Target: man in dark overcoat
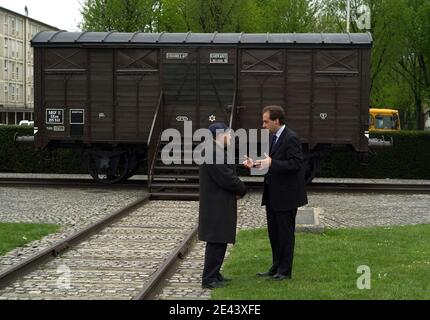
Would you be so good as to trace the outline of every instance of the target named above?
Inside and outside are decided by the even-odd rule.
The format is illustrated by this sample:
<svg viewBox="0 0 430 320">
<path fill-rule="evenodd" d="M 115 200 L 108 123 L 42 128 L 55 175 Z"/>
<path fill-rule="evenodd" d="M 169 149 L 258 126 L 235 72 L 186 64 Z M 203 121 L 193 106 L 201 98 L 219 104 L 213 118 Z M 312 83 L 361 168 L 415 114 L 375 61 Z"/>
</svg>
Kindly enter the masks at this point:
<svg viewBox="0 0 430 320">
<path fill-rule="evenodd" d="M 199 234 L 199 240 L 207 242 L 205 254 L 204 268 L 202 278 L 202 288 L 212 289 L 223 286 L 228 279 L 223 277 L 220 272 L 224 259 L 228 243 L 234 244 L 236 239 L 237 215 L 237 200 L 246 194 L 246 188 L 244 184 L 238 177 L 236 173 L 235 166 L 227 164 L 227 152 L 226 148 L 230 143 L 231 136 L 230 131 L 226 125 L 222 123 L 216 123 L 208 127 L 214 139 L 211 143 L 213 143 L 213 164 L 205 163 L 200 166 L 199 176 L 200 180 Z M 222 155 L 223 164 L 218 161 L 217 153 Z"/>
</svg>

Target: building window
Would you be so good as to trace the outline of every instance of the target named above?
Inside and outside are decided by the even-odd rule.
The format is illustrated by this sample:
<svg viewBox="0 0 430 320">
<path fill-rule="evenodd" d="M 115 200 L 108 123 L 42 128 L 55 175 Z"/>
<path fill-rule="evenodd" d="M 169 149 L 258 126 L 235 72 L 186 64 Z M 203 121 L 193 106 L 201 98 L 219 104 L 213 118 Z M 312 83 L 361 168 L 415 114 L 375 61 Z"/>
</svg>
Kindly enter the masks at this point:
<svg viewBox="0 0 430 320">
<path fill-rule="evenodd" d="M 13 19 L 11 20 L 12 30 L 12 34 L 14 35 L 16 31 L 16 26 L 15 19 Z"/>
<path fill-rule="evenodd" d="M 16 53 L 18 60 L 19 58 L 20 60 L 23 55 L 23 46 L 21 42 L 17 43 L 17 53 Z"/>
<path fill-rule="evenodd" d="M 16 34 L 19 38 L 21 36 L 22 24 L 21 19 L 20 19 L 16 21 Z"/>
</svg>

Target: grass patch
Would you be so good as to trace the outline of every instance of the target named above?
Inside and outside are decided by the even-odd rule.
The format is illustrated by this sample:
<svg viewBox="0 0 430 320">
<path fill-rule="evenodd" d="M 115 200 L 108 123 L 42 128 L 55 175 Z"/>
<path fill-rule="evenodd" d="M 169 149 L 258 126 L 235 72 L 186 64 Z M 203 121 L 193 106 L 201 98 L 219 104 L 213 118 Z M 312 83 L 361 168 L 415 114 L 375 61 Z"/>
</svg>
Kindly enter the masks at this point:
<svg viewBox="0 0 430 320">
<path fill-rule="evenodd" d="M 13 249 L 24 245 L 28 243 L 33 241 L 38 240 L 47 235 L 58 231 L 60 227 L 56 225 L 46 224 L 32 224 L 10 223 L 0 223 L 0 256 L 5 254 Z"/>
<path fill-rule="evenodd" d="M 233 281 L 227 286 L 213 291 L 211 299 L 239 299 L 256 300 L 273 299 L 277 300 L 331 299 L 430 299 L 430 225 L 413 226 L 382 228 L 330 230 L 321 235 L 311 234 L 297 234 L 294 267 L 292 280 L 276 282 L 259 278 L 254 275 L 260 271 L 265 271 L 271 266 L 271 253 L 266 229 L 239 232 L 238 241 L 225 265 L 224 271 L 225 275 L 232 277 Z M 357 279 L 362 275 L 357 273 L 357 268 L 363 264 L 371 268 L 371 290 L 357 290 Z"/>
</svg>

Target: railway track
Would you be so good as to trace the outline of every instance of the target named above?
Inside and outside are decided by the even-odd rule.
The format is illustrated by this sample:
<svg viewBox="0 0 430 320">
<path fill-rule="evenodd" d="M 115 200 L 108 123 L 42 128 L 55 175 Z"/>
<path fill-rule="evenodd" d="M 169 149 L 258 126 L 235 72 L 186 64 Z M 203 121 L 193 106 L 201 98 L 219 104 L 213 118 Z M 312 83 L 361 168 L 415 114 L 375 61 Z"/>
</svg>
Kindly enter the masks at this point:
<svg viewBox="0 0 430 320">
<path fill-rule="evenodd" d="M 25 187 L 29 186 L 34 187 L 54 187 L 77 188 L 81 188 L 85 187 L 92 188 L 101 188 L 105 187 L 112 188 L 143 188 L 147 186 L 146 180 L 130 180 L 126 182 L 120 183 L 113 185 L 109 185 L 98 183 L 92 179 L 79 179 L 57 178 L 0 178 L 0 186 L 7 187 Z"/>
<path fill-rule="evenodd" d="M 308 185 L 308 192 L 372 192 L 401 193 L 430 193 L 430 184 L 394 183 L 384 183 L 378 182 L 374 183 L 350 182 L 346 183 L 342 182 L 319 182 Z M 107 185 L 98 183 L 91 179 L 62 179 L 56 178 L 52 179 L 38 178 L 0 178 L 0 186 L 7 187 L 53 187 L 76 188 L 81 188 L 85 187 L 92 188 L 107 188 L 111 189 L 120 188 L 130 189 L 137 188 L 142 189 L 147 187 L 147 180 L 129 180 L 125 182 L 113 185 Z M 263 188 L 263 181 L 259 180 L 245 180 L 245 184 L 252 189 L 259 189 Z"/>
<path fill-rule="evenodd" d="M 197 233 L 196 218 L 196 204 L 184 203 L 175 205 L 173 210 L 171 203 L 152 201 L 148 195 L 111 214 L 71 236 L 11 267 L 0 272 L 0 299 L 152 299 L 160 288 L 166 275 L 173 271 L 178 261 L 187 253 Z"/>
<path fill-rule="evenodd" d="M 313 183 L 308 186 L 308 191 L 317 192 L 354 192 L 365 193 L 370 192 L 393 193 L 430 193 L 430 184 L 406 184 L 384 183 L 333 183 L 326 182 L 322 183 Z"/>
</svg>

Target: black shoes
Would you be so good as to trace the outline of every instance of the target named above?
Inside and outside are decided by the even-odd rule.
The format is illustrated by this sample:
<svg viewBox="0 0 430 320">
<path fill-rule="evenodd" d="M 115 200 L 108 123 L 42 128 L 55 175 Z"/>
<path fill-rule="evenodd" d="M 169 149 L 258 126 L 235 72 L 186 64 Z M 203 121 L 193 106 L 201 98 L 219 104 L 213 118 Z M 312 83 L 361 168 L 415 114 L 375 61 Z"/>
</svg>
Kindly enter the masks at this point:
<svg viewBox="0 0 430 320">
<path fill-rule="evenodd" d="M 202 288 L 205 289 L 211 289 L 220 288 L 224 287 L 227 283 L 231 281 L 231 279 L 229 278 L 224 277 L 223 275 L 219 274 L 217 280 L 210 283 L 204 284 L 202 284 Z M 280 281 L 292 279 L 293 278 L 289 275 L 285 275 L 271 272 L 272 271 L 268 271 L 266 272 L 262 272 L 255 274 L 260 277 L 266 277 L 268 281 L 269 280 L 276 281 Z"/>
<path fill-rule="evenodd" d="M 205 284 L 202 284 L 202 288 L 204 289 L 208 289 L 212 290 L 212 289 L 224 287 L 224 283 L 222 282 L 217 281 L 213 281 L 213 282 Z"/>
<path fill-rule="evenodd" d="M 227 283 L 231 281 L 232 279 L 224 277 L 222 274 L 219 274 L 216 280 L 212 282 L 202 284 L 202 288 L 205 289 L 212 289 L 224 287 Z"/>
<path fill-rule="evenodd" d="M 221 274 L 219 274 L 218 277 L 218 281 L 223 282 L 231 282 L 232 279 L 231 278 L 227 278 L 225 277 Z"/>
<path fill-rule="evenodd" d="M 256 274 L 257 276 L 262 277 L 273 277 L 276 273 L 269 271 L 265 272 L 261 272 Z"/>
<path fill-rule="evenodd" d="M 279 274 L 275 274 L 272 278 L 272 280 L 277 281 L 281 281 L 291 279 L 291 276 Z"/>
<path fill-rule="evenodd" d="M 257 276 L 262 277 L 266 277 L 271 280 L 280 281 L 288 279 L 291 279 L 291 276 L 287 275 L 280 274 L 273 272 L 269 270 L 270 271 L 257 273 Z"/>
</svg>

